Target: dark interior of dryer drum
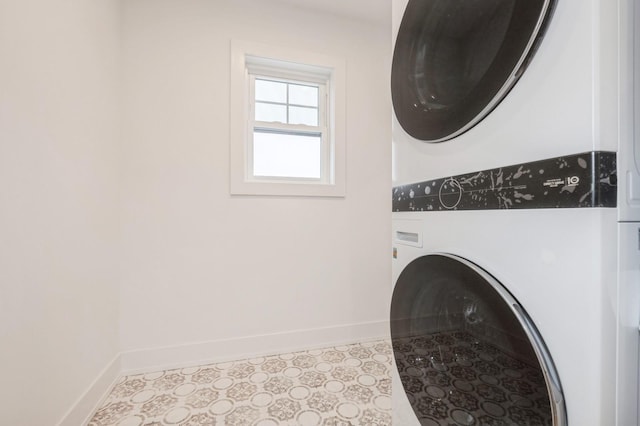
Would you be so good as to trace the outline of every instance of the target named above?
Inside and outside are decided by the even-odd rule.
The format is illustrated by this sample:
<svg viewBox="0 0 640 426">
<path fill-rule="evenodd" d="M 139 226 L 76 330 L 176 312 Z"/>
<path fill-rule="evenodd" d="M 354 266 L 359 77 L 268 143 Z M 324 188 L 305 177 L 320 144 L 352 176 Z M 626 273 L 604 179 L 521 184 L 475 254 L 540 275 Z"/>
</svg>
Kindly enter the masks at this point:
<svg viewBox="0 0 640 426">
<path fill-rule="evenodd" d="M 517 82 L 531 61 L 542 39 L 555 6 L 555 0 L 409 0 L 397 35 L 392 64 L 391 89 L 394 111 L 399 123 L 406 133 L 419 140 L 430 142 L 442 142 L 465 132 L 477 124 L 499 104 Z"/>
</svg>

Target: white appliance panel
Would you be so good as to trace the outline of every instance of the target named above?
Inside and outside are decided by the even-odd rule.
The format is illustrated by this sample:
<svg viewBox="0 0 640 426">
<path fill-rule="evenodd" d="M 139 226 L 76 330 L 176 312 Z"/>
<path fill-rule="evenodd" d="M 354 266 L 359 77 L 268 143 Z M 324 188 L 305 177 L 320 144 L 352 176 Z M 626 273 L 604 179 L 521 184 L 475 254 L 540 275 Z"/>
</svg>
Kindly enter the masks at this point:
<svg viewBox="0 0 640 426">
<path fill-rule="evenodd" d="M 624 222 L 633 221 L 640 221 L 640 123 L 640 99 L 640 31 L 634 23 L 640 23 L 640 7 L 634 1 L 622 1 L 620 7 L 620 33 L 628 35 L 620 38 L 620 128 L 618 158 L 619 178 L 618 182 L 619 188 L 618 202 L 619 210 L 619 220 Z"/>
<path fill-rule="evenodd" d="M 619 275 L 617 299 L 618 304 L 617 357 L 617 384 L 616 395 L 617 413 L 616 424 L 622 426 L 627 425 L 636 426 L 638 421 L 638 401 L 640 401 L 639 388 L 640 384 L 639 375 L 639 366 L 640 360 L 638 347 L 640 343 L 639 327 L 640 323 L 640 223 L 620 223 L 618 230 L 619 246 L 618 251 Z"/>
</svg>

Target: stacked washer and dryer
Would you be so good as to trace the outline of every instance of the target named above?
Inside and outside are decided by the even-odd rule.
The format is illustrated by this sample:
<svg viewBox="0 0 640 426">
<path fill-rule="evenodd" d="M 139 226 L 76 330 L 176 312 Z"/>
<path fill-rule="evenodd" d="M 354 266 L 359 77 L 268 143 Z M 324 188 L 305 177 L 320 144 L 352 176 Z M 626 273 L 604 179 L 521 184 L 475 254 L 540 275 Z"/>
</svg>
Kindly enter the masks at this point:
<svg viewBox="0 0 640 426">
<path fill-rule="evenodd" d="M 638 426 L 638 328 L 640 312 L 640 126 L 640 82 L 640 6 L 633 0 L 393 0 L 394 51 L 391 88 L 394 109 L 393 134 L 393 291 L 390 326 L 394 357 L 393 390 L 393 425 L 503 425 Z"/>
</svg>

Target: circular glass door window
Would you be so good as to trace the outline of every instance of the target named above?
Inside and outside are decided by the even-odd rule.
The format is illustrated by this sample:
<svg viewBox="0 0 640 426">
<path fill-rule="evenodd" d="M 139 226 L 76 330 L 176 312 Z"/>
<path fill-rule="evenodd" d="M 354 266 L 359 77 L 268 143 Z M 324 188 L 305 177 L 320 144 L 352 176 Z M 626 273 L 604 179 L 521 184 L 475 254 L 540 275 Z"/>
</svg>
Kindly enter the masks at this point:
<svg viewBox="0 0 640 426">
<path fill-rule="evenodd" d="M 399 276 L 393 291 L 390 322 L 392 344 L 396 368 L 405 393 L 421 425 L 482 425 L 489 424 L 512 425 L 566 426 L 566 412 L 560 383 L 552 360 L 542 338 L 523 308 L 500 283 L 482 269 L 464 259 L 448 254 L 435 254 L 421 257 L 410 263 Z"/>
<path fill-rule="evenodd" d="M 391 86 L 394 111 L 401 126 L 410 135 L 417 139 L 429 142 L 442 142 L 464 133 L 490 113 L 510 90 L 525 70 L 540 42 L 550 19 L 556 0 L 409 0 L 397 36 L 392 65 Z"/>
</svg>

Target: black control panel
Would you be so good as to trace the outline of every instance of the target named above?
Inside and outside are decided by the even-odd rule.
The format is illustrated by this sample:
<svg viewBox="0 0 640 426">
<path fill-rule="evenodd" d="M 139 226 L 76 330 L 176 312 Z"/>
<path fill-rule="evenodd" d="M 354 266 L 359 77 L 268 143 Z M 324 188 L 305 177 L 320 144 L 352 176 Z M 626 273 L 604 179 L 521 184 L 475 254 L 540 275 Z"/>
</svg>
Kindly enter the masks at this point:
<svg viewBox="0 0 640 426">
<path fill-rule="evenodd" d="M 607 207 L 616 207 L 617 196 L 616 156 L 615 152 L 596 151 L 513 165 L 393 187 L 392 211 L 427 211 L 562 208 Z"/>
</svg>

